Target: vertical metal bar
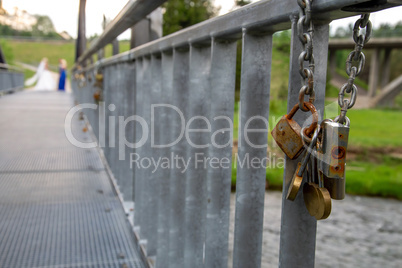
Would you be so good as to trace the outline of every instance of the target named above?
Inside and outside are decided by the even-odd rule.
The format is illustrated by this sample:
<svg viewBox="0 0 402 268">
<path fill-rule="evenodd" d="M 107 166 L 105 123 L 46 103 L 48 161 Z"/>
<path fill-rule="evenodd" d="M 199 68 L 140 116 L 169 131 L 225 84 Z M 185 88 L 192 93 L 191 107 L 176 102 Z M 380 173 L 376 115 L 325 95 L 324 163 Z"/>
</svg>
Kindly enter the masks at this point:
<svg viewBox="0 0 402 268">
<path fill-rule="evenodd" d="M 230 203 L 230 198 L 232 167 L 232 145 L 233 141 L 232 131 L 233 127 L 231 122 L 233 122 L 236 67 L 237 41 L 225 42 L 221 42 L 214 40 L 212 42 L 212 54 L 210 76 L 211 93 L 210 103 L 211 101 L 210 111 L 211 133 L 218 133 L 211 138 L 212 145 L 209 149 L 208 154 L 221 160 L 225 159 L 229 159 L 227 166 L 222 166 L 218 169 L 209 168 L 207 178 L 207 206 L 206 229 L 205 252 L 205 267 L 227 267 Z"/>
<path fill-rule="evenodd" d="M 142 237 L 142 232 L 141 227 L 143 226 L 142 222 L 142 217 L 144 213 L 142 195 L 143 191 L 142 182 L 142 170 L 137 165 L 133 165 L 133 169 L 135 182 L 135 190 L 134 194 L 135 198 L 134 223 L 135 226 L 139 228 L 138 232 Z M 136 78 L 135 101 L 135 114 L 138 116 L 142 116 L 142 108 L 143 96 L 144 89 L 142 85 L 144 73 L 143 60 L 138 57 L 135 62 L 136 68 Z M 136 123 L 135 130 L 135 141 L 137 142 L 141 139 L 142 133 L 142 128 Z M 136 154 L 141 155 L 143 147 L 138 147 L 134 150 Z"/>
<path fill-rule="evenodd" d="M 157 254 L 155 266 L 157 268 L 168 268 L 169 233 L 169 224 L 170 208 L 169 204 L 170 194 L 170 169 L 166 168 L 159 168 L 158 171 L 159 198 L 158 203 L 158 223 Z M 162 53 L 161 69 L 162 79 L 161 104 L 171 104 L 170 98 L 173 94 L 173 58 L 172 53 L 168 52 Z M 159 135 L 159 140 L 155 138 L 155 145 L 165 145 L 169 143 L 170 135 L 170 123 L 173 119 L 173 116 L 166 107 L 162 107 L 154 110 L 156 119 L 155 124 L 159 124 L 159 132 L 163 134 Z M 160 156 L 165 159 L 169 159 L 170 147 L 165 146 L 159 149 Z"/>
<path fill-rule="evenodd" d="M 124 149 L 124 139 L 119 134 L 120 130 L 119 121 L 119 117 L 124 115 L 124 104 L 125 82 L 128 76 L 127 71 L 124 63 L 120 63 L 116 65 L 116 82 L 115 86 L 116 90 L 114 94 L 115 95 L 115 99 L 114 103 L 116 107 L 116 145 L 114 154 L 115 164 L 115 172 L 114 174 L 118 184 L 120 192 L 123 192 L 124 187 L 126 186 L 124 181 L 122 177 L 124 166 L 124 161 L 120 157 L 120 149 Z"/>
<path fill-rule="evenodd" d="M 175 162 L 172 163 L 170 187 L 170 216 L 169 223 L 170 227 L 169 242 L 169 267 L 183 267 L 184 263 L 184 212 L 185 178 L 183 164 Z M 173 93 L 171 97 L 171 104 L 175 107 L 184 115 L 186 115 L 186 108 L 188 101 L 188 86 L 189 54 L 187 50 L 174 49 L 173 56 Z M 177 159 L 182 158 L 186 159 L 185 148 L 185 139 L 181 135 L 184 122 L 180 116 L 173 110 L 174 115 L 170 122 L 172 142 L 178 140 L 171 148 L 171 156 Z"/>
<path fill-rule="evenodd" d="M 105 126 L 101 128 L 104 132 L 102 135 L 103 135 L 105 139 L 104 142 L 105 147 L 104 148 L 104 154 L 107 161 L 109 161 L 110 157 L 109 136 L 109 117 L 110 111 L 108 107 L 110 103 L 110 99 L 112 84 L 111 82 L 112 78 L 111 66 L 108 67 L 104 69 L 104 112 L 103 117 L 104 121 L 101 123 Z M 79 92 L 83 89 L 78 89 Z"/>
<path fill-rule="evenodd" d="M 108 162 L 115 178 L 119 188 L 121 187 L 118 176 L 119 174 L 118 163 L 119 165 L 118 152 L 118 146 L 119 144 L 117 132 L 118 128 L 118 120 L 120 104 L 120 87 L 122 76 L 120 72 L 120 63 L 115 65 L 111 66 L 112 73 L 111 74 L 111 83 L 112 89 L 110 92 L 110 105 L 109 109 L 111 113 L 109 119 L 109 137 L 110 139 L 109 144 L 110 156 Z"/>
<path fill-rule="evenodd" d="M 164 150 L 153 145 L 153 142 L 158 142 L 155 144 L 161 144 L 162 137 L 164 134 L 164 130 L 162 127 L 163 123 L 160 119 L 160 117 L 156 117 L 153 111 L 153 105 L 159 104 L 161 102 L 163 77 L 161 76 L 162 72 L 162 62 L 161 55 L 152 55 L 151 62 L 152 77 L 150 103 L 151 107 L 149 107 L 150 117 L 149 123 L 150 127 L 150 134 L 148 140 L 150 144 L 150 157 L 158 161 L 164 152 Z M 163 181 L 169 179 L 164 176 L 164 171 L 160 166 L 158 167 L 152 166 L 149 173 L 150 181 L 150 188 L 151 192 L 150 194 L 152 198 L 149 212 L 151 217 L 150 219 L 152 224 L 150 227 L 152 234 L 149 238 L 148 247 L 148 255 L 154 256 L 156 257 L 158 246 L 158 236 L 159 238 L 158 230 L 159 230 L 158 226 L 159 215 L 162 211 L 159 209 L 158 205 L 162 203 L 161 200 L 165 197 L 161 195 L 160 188 Z"/>
<path fill-rule="evenodd" d="M 315 253 L 316 225 L 316 219 L 310 216 L 304 204 L 302 191 L 299 192 L 296 198 L 293 202 L 286 199 L 287 191 L 298 162 L 300 161 L 302 157 L 292 161 L 286 157 L 285 166 L 283 188 L 280 246 L 279 267 L 285 268 L 298 267 L 314 267 Z M 325 87 L 326 81 L 329 29 L 329 25 L 315 25 L 314 39 L 313 43 L 314 47 L 315 69 L 314 77 L 316 97 L 316 102 L 314 103 L 322 118 L 324 110 Z M 301 87 L 301 78 L 299 72 L 299 67 L 298 58 L 302 50 L 302 46 L 298 38 L 297 31 L 297 18 L 292 18 L 292 34 L 290 64 L 288 103 L 288 112 L 298 101 L 299 91 Z M 300 111 L 292 118 L 302 125 L 306 122 L 306 119 L 311 116 L 311 113 L 304 113 Z"/>
<path fill-rule="evenodd" d="M 236 205 L 234 241 L 234 253 L 233 268 L 248 267 L 260 268 L 261 262 L 263 220 L 266 177 L 266 166 L 267 148 L 270 82 L 272 43 L 272 35 L 253 35 L 244 30 L 243 40 L 240 103 L 239 142 L 238 152 L 236 194 Z M 254 166 L 252 159 L 256 159 L 261 163 Z"/>
<path fill-rule="evenodd" d="M 116 40 L 113 40 L 112 45 L 112 55 L 116 55 L 119 54 L 119 43 L 118 39 L 114 39 Z"/>
<path fill-rule="evenodd" d="M 209 125 L 210 97 L 210 89 L 209 80 L 211 57 L 211 51 L 210 47 L 200 47 L 190 46 L 189 78 L 188 105 L 188 130 L 195 130 L 195 132 L 186 132 L 187 145 L 186 152 L 186 160 L 189 164 L 186 173 L 185 205 L 184 238 L 184 267 L 204 267 L 204 253 L 205 231 L 206 209 L 206 185 L 207 169 L 203 160 L 206 156 L 208 145 L 210 141 Z M 200 132 L 204 130 L 207 132 Z"/>
<path fill-rule="evenodd" d="M 122 187 L 121 191 L 123 195 L 125 201 L 133 201 L 133 189 L 134 185 L 133 180 L 133 173 L 130 167 L 130 160 L 131 154 L 135 152 L 131 147 L 125 144 L 126 140 L 128 144 L 134 144 L 134 126 L 135 122 L 130 121 L 130 117 L 134 115 L 134 99 L 135 75 L 135 64 L 130 63 L 126 63 L 122 65 L 122 70 L 121 70 L 124 74 L 123 84 L 121 89 L 124 93 L 121 101 L 122 109 L 121 114 L 123 117 L 119 122 L 120 128 L 119 135 L 122 135 L 119 145 L 119 158 L 121 154 L 124 158 L 124 160 L 120 160 L 121 164 L 121 169 L 120 178 Z M 127 120 L 127 125 L 123 122 Z"/>
<path fill-rule="evenodd" d="M 142 165 L 144 175 L 143 182 L 143 192 L 145 193 L 144 202 L 145 211 L 142 217 L 144 225 L 145 237 L 147 240 L 147 256 L 156 256 L 157 236 L 157 184 L 158 182 L 153 171 L 154 168 L 151 163 L 149 166 Z M 155 92 L 160 92 L 161 82 L 158 76 L 160 76 L 161 62 L 155 55 L 150 58 L 144 58 L 143 61 L 144 68 L 143 85 L 143 117 L 150 128 L 151 124 L 151 114 L 152 94 Z M 154 133 L 151 132 L 143 147 L 143 157 L 147 159 L 154 159 L 156 162 L 159 155 L 153 154 L 151 143 L 151 137 Z"/>
<path fill-rule="evenodd" d="M 78 34 L 76 44 L 76 49 L 75 60 L 77 63 L 77 60 L 84 52 L 86 48 L 86 31 L 85 14 L 86 0 L 80 0 L 79 11 L 78 31 Z"/>
</svg>

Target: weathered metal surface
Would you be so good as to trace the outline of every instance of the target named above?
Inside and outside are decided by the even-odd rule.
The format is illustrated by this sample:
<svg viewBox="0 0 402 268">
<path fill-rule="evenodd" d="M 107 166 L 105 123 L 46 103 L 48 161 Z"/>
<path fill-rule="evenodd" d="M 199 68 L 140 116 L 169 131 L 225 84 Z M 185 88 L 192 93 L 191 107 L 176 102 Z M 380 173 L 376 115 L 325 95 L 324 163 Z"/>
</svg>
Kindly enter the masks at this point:
<svg viewBox="0 0 402 268">
<path fill-rule="evenodd" d="M 209 147 L 208 156 L 213 156 L 219 159 L 232 159 L 232 131 L 231 122 L 233 122 L 236 67 L 237 41 L 221 42 L 214 40 L 212 42 L 210 80 L 211 92 L 210 104 L 211 133 L 221 132 L 214 137 L 216 144 Z M 213 168 L 208 168 L 207 185 L 207 203 L 206 226 L 205 251 L 205 267 L 227 267 L 228 259 L 228 240 L 229 224 L 230 202 L 230 193 L 232 170 L 232 164 L 230 160 L 227 166 L 223 166 L 219 169 Z M 224 119 L 226 116 L 230 122 Z M 217 117 L 217 121 L 212 119 Z"/>
<path fill-rule="evenodd" d="M 314 267 L 315 251 L 316 222 L 315 218 L 311 217 L 305 207 L 303 195 L 299 194 L 293 202 L 285 199 L 288 188 L 297 165 L 300 159 L 292 160 L 286 158 L 283 187 L 284 191 L 283 193 L 281 227 L 279 267 Z M 324 24 L 315 26 L 314 44 L 315 70 L 314 76 L 315 80 L 316 101 L 315 104 L 321 119 L 323 115 L 325 92 L 325 87 L 328 50 L 328 37 L 329 33 L 328 26 Z M 293 18 L 292 23 L 292 39 L 291 44 L 290 67 L 288 102 L 288 112 L 298 101 L 299 92 L 301 83 L 299 69 L 298 58 L 302 50 L 302 46 L 298 38 L 296 28 L 297 18 Z M 310 115 L 310 113 L 298 113 L 293 117 L 298 123 L 308 125 L 310 120 L 306 120 Z"/>
<path fill-rule="evenodd" d="M 169 240 L 170 226 L 169 222 L 170 212 L 170 184 L 171 178 L 169 169 L 158 169 L 156 174 L 158 182 L 159 193 L 158 208 L 158 214 L 157 216 L 158 224 L 157 253 L 155 267 L 158 268 L 168 268 L 169 252 Z M 171 97 L 173 93 L 173 57 L 172 53 L 166 52 L 161 55 L 162 90 L 160 94 L 155 91 L 154 100 L 158 100 L 157 96 L 160 95 L 160 101 L 154 103 L 171 104 Z M 162 107 L 154 110 L 160 112 L 155 112 L 155 124 L 159 126 L 159 136 L 155 137 L 155 144 L 168 144 L 171 137 L 171 129 L 169 129 L 170 122 L 174 119 L 173 115 L 166 107 Z M 169 157 L 170 151 L 170 147 L 165 147 L 158 150 L 161 157 Z"/>
<path fill-rule="evenodd" d="M 142 237 L 143 217 L 145 212 L 144 207 L 143 197 L 145 194 L 143 190 L 143 170 L 134 165 L 132 166 L 134 175 L 135 184 L 134 201 L 135 199 L 134 220 L 134 226 L 139 227 L 139 233 Z M 142 58 L 135 61 L 136 80 L 135 93 L 135 104 L 134 102 L 135 115 L 142 116 L 143 112 L 143 98 L 144 88 L 142 84 L 144 76 L 144 70 Z M 135 128 L 135 135 L 134 139 L 136 143 L 141 139 L 142 133 L 142 129 L 140 125 L 136 123 Z M 134 151 L 136 154 L 141 155 L 143 151 L 141 146 L 137 146 Z"/>
<path fill-rule="evenodd" d="M 263 218 L 264 197 L 266 181 L 266 168 L 268 125 L 269 107 L 272 42 L 272 35 L 253 35 L 244 30 L 243 37 L 240 104 L 239 135 L 236 192 L 236 203 L 233 268 L 248 267 L 260 268 L 261 262 Z M 260 165 L 254 166 L 249 163 L 255 158 L 259 160 Z M 255 130 L 249 132 L 247 129 Z"/>
<path fill-rule="evenodd" d="M 5 92 L 10 92 L 21 89 L 24 87 L 24 74 L 19 72 L 8 71 L 4 70 L 0 70 L 0 93 Z"/>
<path fill-rule="evenodd" d="M 184 221 L 184 267 L 204 268 L 204 253 L 206 210 L 206 181 L 208 166 L 204 166 L 202 159 L 206 156 L 210 141 L 209 125 L 210 97 L 211 99 L 209 79 L 211 62 L 211 50 L 210 46 L 202 47 L 198 47 L 190 46 L 189 68 L 189 72 L 188 109 L 186 116 L 189 120 L 187 129 L 189 132 L 185 134 L 187 142 L 186 151 L 187 160 L 190 159 L 188 168 L 185 173 L 186 179 Z M 191 132 L 188 130 L 196 130 L 196 132 Z M 206 130 L 202 133 L 200 130 Z M 200 162 L 196 161 L 200 158 Z"/>
<path fill-rule="evenodd" d="M 318 169 L 322 174 L 324 178 L 324 183 L 330 194 L 333 199 L 342 200 L 345 196 L 345 176 L 346 156 L 349 133 L 349 125 L 343 125 L 337 122 L 325 121 L 321 124 L 322 128 L 322 137 L 320 141 L 320 145 L 318 151 Z"/>
<path fill-rule="evenodd" d="M 143 153 L 138 156 L 142 159 L 153 159 L 157 161 L 157 155 L 155 154 L 151 144 L 152 135 L 155 139 L 155 129 L 152 134 L 151 123 L 152 117 L 151 110 L 153 102 L 152 98 L 153 92 L 160 92 L 161 86 L 160 68 L 161 63 L 159 58 L 155 56 L 149 58 L 143 57 L 143 64 L 144 70 L 143 83 L 142 116 L 145 121 L 148 124 L 149 132 L 147 139 L 142 147 L 142 151 Z M 156 256 L 157 240 L 157 217 L 154 216 L 158 214 L 157 206 L 158 190 L 158 180 L 154 173 L 154 169 L 146 166 L 145 164 L 141 164 L 140 167 L 143 171 L 143 183 L 141 191 L 144 191 L 144 198 L 140 201 L 145 203 L 140 206 L 144 206 L 143 223 L 142 229 L 144 230 L 144 237 L 147 241 L 147 252 L 148 256 Z M 145 136 L 145 131 L 141 133 Z"/>
<path fill-rule="evenodd" d="M 170 171 L 170 201 L 170 206 L 169 225 L 170 229 L 169 238 L 169 258 L 168 267 L 184 267 L 184 211 L 186 183 L 183 164 L 173 166 Z M 189 97 L 188 93 L 189 83 L 189 52 L 175 49 L 173 53 L 173 93 L 170 97 L 170 103 L 180 110 L 184 115 L 187 114 Z M 170 109 L 170 113 L 174 113 L 170 122 L 170 143 L 179 138 L 183 122 L 176 111 Z M 186 143 L 185 139 L 181 138 L 175 144 L 171 146 L 171 154 L 176 157 L 186 160 Z"/>
</svg>

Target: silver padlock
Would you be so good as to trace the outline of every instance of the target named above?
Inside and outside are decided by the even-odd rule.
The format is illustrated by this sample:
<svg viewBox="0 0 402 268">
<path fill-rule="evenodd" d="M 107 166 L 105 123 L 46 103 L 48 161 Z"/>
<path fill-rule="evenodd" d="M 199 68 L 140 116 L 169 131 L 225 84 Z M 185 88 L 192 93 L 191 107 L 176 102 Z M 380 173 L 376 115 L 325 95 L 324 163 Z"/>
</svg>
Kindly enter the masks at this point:
<svg viewBox="0 0 402 268">
<path fill-rule="evenodd" d="M 345 176 L 346 156 L 350 126 L 350 121 L 346 116 L 346 125 L 330 120 L 324 120 L 321 124 L 321 134 L 319 138 L 317 151 L 318 167 L 319 172 L 323 175 L 324 181 L 324 187 L 328 189 L 332 199 L 341 200 L 345 198 Z"/>
</svg>

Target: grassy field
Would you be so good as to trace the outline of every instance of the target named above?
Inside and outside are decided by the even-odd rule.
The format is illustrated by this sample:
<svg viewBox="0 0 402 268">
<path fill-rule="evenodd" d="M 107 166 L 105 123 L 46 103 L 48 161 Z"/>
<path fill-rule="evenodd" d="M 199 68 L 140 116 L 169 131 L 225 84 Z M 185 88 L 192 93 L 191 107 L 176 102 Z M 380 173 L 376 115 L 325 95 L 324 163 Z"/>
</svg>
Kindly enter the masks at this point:
<svg viewBox="0 0 402 268">
<path fill-rule="evenodd" d="M 12 57 L 14 62 L 21 62 L 29 64 L 38 65 L 41 60 L 45 57 L 49 59 L 49 64 L 53 66 L 57 66 L 60 58 L 65 58 L 70 68 L 74 64 L 75 56 L 75 42 L 60 42 L 56 41 L 42 42 L 26 42 L 7 40 L 6 45 L 11 48 Z M 123 52 L 129 50 L 129 41 L 121 41 L 120 44 L 120 52 Z M 110 57 L 112 54 L 112 45 L 105 46 L 105 57 Z"/>
<path fill-rule="evenodd" d="M 374 195 L 402 199 L 402 123 L 402 112 L 398 110 L 385 109 L 357 110 L 353 109 L 347 113 L 351 123 L 349 146 L 355 151 L 348 159 L 346 171 L 347 182 L 346 191 L 351 194 Z M 270 129 L 272 129 L 278 119 L 286 113 L 286 99 L 288 84 L 287 73 L 289 69 L 289 59 L 288 48 L 286 44 L 286 36 L 277 36 L 274 40 L 273 58 L 271 80 Z M 50 42 L 41 43 L 6 41 L 6 53 L 12 54 L 11 60 L 34 64 L 38 64 L 43 57 L 47 57 L 51 65 L 57 66 L 59 58 L 65 58 L 71 67 L 74 61 L 74 43 Z M 282 185 L 282 179 L 283 169 L 279 168 L 267 169 L 267 179 L 271 189 L 280 189 Z M 234 118 L 234 138 L 236 141 L 238 134 L 238 103 L 236 103 Z M 331 115 L 339 113 L 338 108 L 327 101 L 327 113 L 332 109 Z M 337 88 L 330 86 L 327 89 L 327 96 L 332 97 L 337 96 Z M 120 52 L 127 51 L 129 47 L 129 42 L 120 42 Z M 113 52 L 110 44 L 105 49 L 105 54 L 108 58 Z M 234 186 L 236 179 L 236 172 L 234 168 L 232 179 Z M 273 146 L 272 136 L 268 136 L 268 145 Z M 32 76 L 34 72 L 26 71 L 26 77 Z M 387 153 L 387 150 L 392 150 L 393 154 Z"/>
</svg>

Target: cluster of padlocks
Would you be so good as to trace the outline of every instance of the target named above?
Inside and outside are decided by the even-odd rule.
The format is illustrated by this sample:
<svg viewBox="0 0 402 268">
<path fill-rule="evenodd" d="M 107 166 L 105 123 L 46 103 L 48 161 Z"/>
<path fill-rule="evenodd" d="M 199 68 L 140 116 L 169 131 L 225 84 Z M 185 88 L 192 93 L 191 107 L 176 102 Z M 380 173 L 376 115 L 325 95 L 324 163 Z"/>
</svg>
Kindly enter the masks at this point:
<svg viewBox="0 0 402 268">
<path fill-rule="evenodd" d="M 312 112 L 312 124 L 308 127 L 301 128 L 299 124 L 292 118 L 299 108 L 299 104 L 295 105 L 288 115 L 283 116 L 276 126 L 272 131 L 272 135 L 278 145 L 290 159 L 297 159 L 304 151 L 304 155 L 295 172 L 287 192 L 286 199 L 294 201 L 302 185 L 303 177 L 307 178 L 302 190 L 306 207 L 310 214 L 318 220 L 325 219 L 330 215 L 331 209 L 331 199 L 342 200 L 345 195 L 345 165 L 347 144 L 349 132 L 349 120 L 344 124 L 328 119 L 322 121 L 321 124 L 317 124 L 318 118 L 318 114 L 313 104 L 309 102 L 304 102 L 305 108 Z"/>
<path fill-rule="evenodd" d="M 348 82 L 342 86 L 339 93 L 338 102 L 341 109 L 340 115 L 333 120 L 327 119 L 318 124 L 318 113 L 313 104 L 315 100 L 314 77 L 314 61 L 313 48 L 314 26 L 311 10 L 313 0 L 297 0 L 300 10 L 299 19 L 297 25 L 297 32 L 304 49 L 299 56 L 300 74 L 303 82 L 299 94 L 299 101 L 288 114 L 282 117 L 272 132 L 272 136 L 283 151 L 291 160 L 296 159 L 304 152 L 303 158 L 299 163 L 287 190 L 287 199 L 294 201 L 302 186 L 304 202 L 309 213 L 318 220 L 327 219 L 331 212 L 331 199 L 342 200 L 345 196 L 345 167 L 346 153 L 349 133 L 350 121 L 346 115 L 348 109 L 352 108 L 356 101 L 357 88 L 354 84 L 354 80 L 364 69 L 365 57 L 362 51 L 364 45 L 369 41 L 372 31 L 372 26 L 369 19 L 370 13 L 364 14 L 356 21 L 353 31 L 353 39 L 355 43 L 355 48 L 349 55 L 346 61 L 346 72 L 349 76 Z M 299 109 L 304 112 L 312 112 L 312 122 L 310 126 L 303 128 L 292 118 Z M 350 100 L 344 98 L 345 92 L 351 94 Z M 304 96 L 309 96 L 309 101 L 305 103 Z M 364 33 L 359 30 L 365 29 Z M 304 177 L 306 181 L 303 185 Z"/>
</svg>

